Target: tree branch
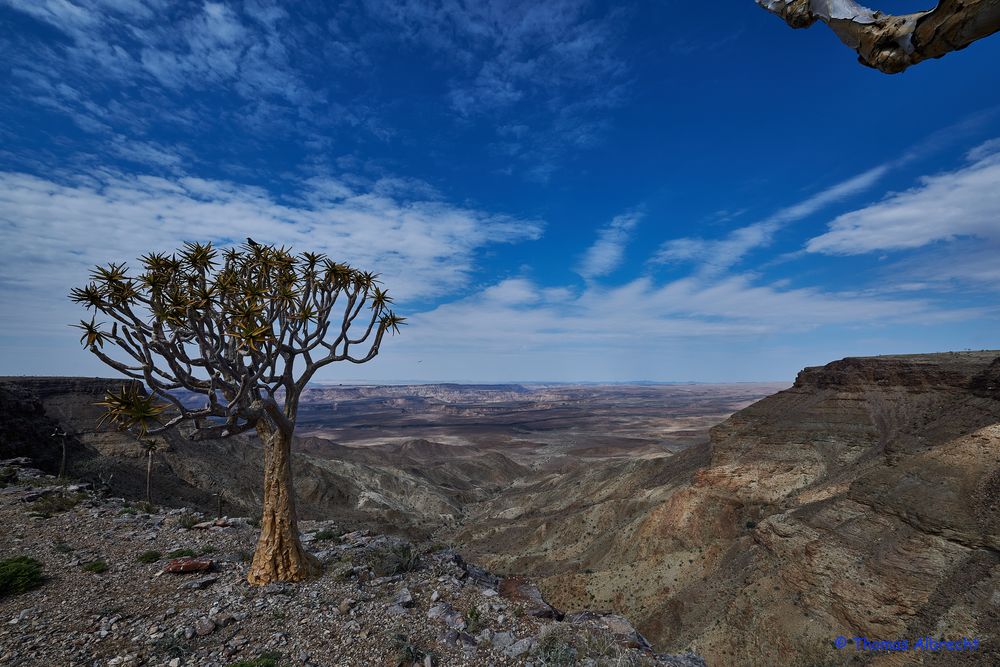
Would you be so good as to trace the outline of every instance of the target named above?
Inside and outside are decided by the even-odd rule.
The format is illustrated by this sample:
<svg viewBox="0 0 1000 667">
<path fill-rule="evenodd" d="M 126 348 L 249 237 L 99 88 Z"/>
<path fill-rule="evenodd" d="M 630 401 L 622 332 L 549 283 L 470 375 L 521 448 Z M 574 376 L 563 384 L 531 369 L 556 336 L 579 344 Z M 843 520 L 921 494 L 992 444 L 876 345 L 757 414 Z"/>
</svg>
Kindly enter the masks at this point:
<svg viewBox="0 0 1000 667">
<path fill-rule="evenodd" d="M 793 28 L 806 28 L 818 20 L 827 24 L 843 43 L 857 52 L 861 63 L 886 73 L 900 73 L 910 66 L 928 59 L 939 58 L 950 52 L 963 49 L 973 42 L 1000 31 L 1000 0 L 941 0 L 933 10 L 897 16 L 887 15 L 860 5 L 852 0 L 756 0 L 759 5 L 782 18 Z"/>
</svg>

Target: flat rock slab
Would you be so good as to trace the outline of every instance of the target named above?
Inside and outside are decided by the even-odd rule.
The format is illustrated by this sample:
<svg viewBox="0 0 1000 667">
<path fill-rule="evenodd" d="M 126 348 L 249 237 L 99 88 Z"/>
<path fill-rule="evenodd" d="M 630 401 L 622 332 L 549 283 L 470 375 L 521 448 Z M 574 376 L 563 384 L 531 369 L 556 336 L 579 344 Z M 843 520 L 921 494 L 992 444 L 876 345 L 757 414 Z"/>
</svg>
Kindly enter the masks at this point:
<svg viewBox="0 0 1000 667">
<path fill-rule="evenodd" d="M 212 569 L 214 562 L 212 559 L 204 559 L 189 557 L 185 557 L 170 560 L 165 567 L 163 572 L 178 574 L 208 571 Z"/>
<path fill-rule="evenodd" d="M 216 575 L 209 575 L 211 576 L 202 577 L 185 583 L 183 587 L 187 589 L 199 590 L 204 589 L 218 581 L 220 577 Z"/>
</svg>

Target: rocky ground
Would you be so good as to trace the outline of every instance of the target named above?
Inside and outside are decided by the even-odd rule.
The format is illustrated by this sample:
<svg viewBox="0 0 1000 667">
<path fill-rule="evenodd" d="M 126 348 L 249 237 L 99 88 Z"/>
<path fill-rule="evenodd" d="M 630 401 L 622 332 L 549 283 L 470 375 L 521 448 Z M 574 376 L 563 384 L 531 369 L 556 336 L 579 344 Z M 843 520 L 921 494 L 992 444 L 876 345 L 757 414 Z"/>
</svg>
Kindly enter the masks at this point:
<svg viewBox="0 0 1000 667">
<path fill-rule="evenodd" d="M 258 532 L 248 519 L 215 520 L 183 509 L 159 510 L 97 495 L 84 485 L 60 484 L 23 460 L 0 462 L 0 560 L 25 554 L 43 563 L 45 583 L 33 591 L 0 598 L 0 665 L 214 666 L 235 665 L 546 665 L 551 664 L 704 666 L 698 657 L 657 655 L 624 616 L 588 611 L 564 615 L 546 603 L 531 582 L 518 578 L 501 580 L 439 545 L 419 547 L 390 536 L 357 531 L 346 533 L 330 522 L 305 522 L 303 540 L 326 565 L 326 573 L 317 580 L 295 585 L 250 586 L 244 578 Z"/>
</svg>

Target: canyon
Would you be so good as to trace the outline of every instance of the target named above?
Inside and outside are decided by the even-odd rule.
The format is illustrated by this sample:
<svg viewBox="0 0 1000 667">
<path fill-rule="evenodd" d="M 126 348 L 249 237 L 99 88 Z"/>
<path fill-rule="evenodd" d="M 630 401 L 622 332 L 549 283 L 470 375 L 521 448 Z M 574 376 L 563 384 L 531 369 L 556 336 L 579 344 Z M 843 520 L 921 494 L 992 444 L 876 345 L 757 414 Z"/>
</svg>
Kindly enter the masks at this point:
<svg viewBox="0 0 1000 667">
<path fill-rule="evenodd" d="M 846 359 L 801 371 L 793 385 L 523 385 L 315 386 L 304 397 L 295 450 L 296 488 L 302 515 L 448 545 L 501 575 L 528 575 L 559 609 L 605 609 L 626 614 L 660 651 L 695 651 L 711 665 L 804 664 L 902 664 L 899 656 L 833 648 L 835 636 L 891 640 L 927 635 L 947 639 L 977 636 L 982 647 L 974 654 L 936 654 L 934 664 L 999 664 L 1000 649 L 1000 351 L 984 351 Z M 97 427 L 97 401 L 115 381 L 96 378 L 2 378 L 0 382 L 0 457 L 29 456 L 47 471 L 57 467 L 61 437 L 51 435 L 57 427 L 65 429 L 71 474 L 106 485 L 116 495 L 143 497 L 146 461 L 132 436 Z M 260 503 L 260 451 L 252 437 L 192 443 L 181 430 L 163 436 L 154 460 L 154 502 L 213 510 L 221 497 L 229 513 L 253 513 Z"/>
</svg>

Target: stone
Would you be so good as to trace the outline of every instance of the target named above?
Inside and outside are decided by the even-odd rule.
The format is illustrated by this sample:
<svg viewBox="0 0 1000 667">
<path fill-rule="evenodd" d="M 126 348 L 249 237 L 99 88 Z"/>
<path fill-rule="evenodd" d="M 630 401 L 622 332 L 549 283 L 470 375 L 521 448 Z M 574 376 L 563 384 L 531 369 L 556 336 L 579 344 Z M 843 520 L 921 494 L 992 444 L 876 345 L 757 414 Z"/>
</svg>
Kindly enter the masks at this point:
<svg viewBox="0 0 1000 667">
<path fill-rule="evenodd" d="M 414 603 L 412 595 L 408 588 L 403 587 L 393 598 L 393 604 L 403 607 L 412 607 Z"/>
<path fill-rule="evenodd" d="M 560 621 L 564 616 L 562 612 L 548 604 L 544 599 L 538 587 L 523 577 L 510 577 L 502 581 L 499 586 L 499 595 L 506 599 L 526 603 L 528 614 L 538 618 L 549 618 Z"/>
<path fill-rule="evenodd" d="M 195 627 L 188 626 L 183 629 L 183 634 L 186 639 L 190 640 L 195 636 L 196 632 Z"/>
<path fill-rule="evenodd" d="M 205 559 L 189 557 L 185 557 L 172 560 L 168 562 L 163 571 L 168 573 L 177 574 L 194 572 L 207 571 L 213 567 L 214 563 L 213 559 Z"/>
<path fill-rule="evenodd" d="M 211 617 L 211 620 L 219 627 L 227 627 L 236 621 L 235 616 L 226 612 L 222 612 Z"/>
<path fill-rule="evenodd" d="M 216 628 L 216 624 L 210 619 L 206 617 L 201 617 L 195 624 L 194 631 L 199 636 L 206 636 L 212 633 Z"/>
<path fill-rule="evenodd" d="M 348 614 L 351 608 L 355 603 L 355 601 L 351 599 L 345 599 L 340 602 L 338 608 L 339 612 L 344 615 Z"/>
<path fill-rule="evenodd" d="M 183 587 L 187 589 L 198 590 L 204 589 L 219 580 L 219 576 L 213 575 L 210 576 L 202 577 L 191 581 L 184 584 Z"/>
<path fill-rule="evenodd" d="M 464 563 L 464 570 L 469 580 L 485 588 L 497 588 L 500 583 L 500 579 L 479 566 L 471 563 Z"/>
<path fill-rule="evenodd" d="M 290 585 L 282 582 L 274 582 L 264 586 L 262 590 L 265 593 L 271 595 L 292 595 L 294 590 Z"/>
<path fill-rule="evenodd" d="M 446 603 L 439 603 L 430 608 L 426 616 L 430 619 L 440 619 L 450 628 L 458 630 L 463 630 L 466 626 L 464 616 L 450 605 Z"/>
<path fill-rule="evenodd" d="M 180 667 L 181 663 L 181 659 L 179 658 L 174 658 L 168 662 L 168 667 Z"/>
<path fill-rule="evenodd" d="M 387 613 L 398 616 L 407 614 L 409 610 L 405 607 L 401 605 L 397 604 L 391 604 L 387 609 Z"/>
<path fill-rule="evenodd" d="M 492 642 L 493 646 L 500 650 L 504 649 L 513 644 L 515 640 L 511 632 L 495 632 L 492 637 Z"/>
<path fill-rule="evenodd" d="M 434 590 L 431 595 L 430 599 L 432 603 L 437 602 L 440 598 L 441 597 L 438 591 Z"/>
<path fill-rule="evenodd" d="M 518 658 L 528 653 L 533 649 L 535 641 L 533 638 L 524 638 L 513 643 L 504 650 L 505 655 L 511 658 Z"/>
</svg>

